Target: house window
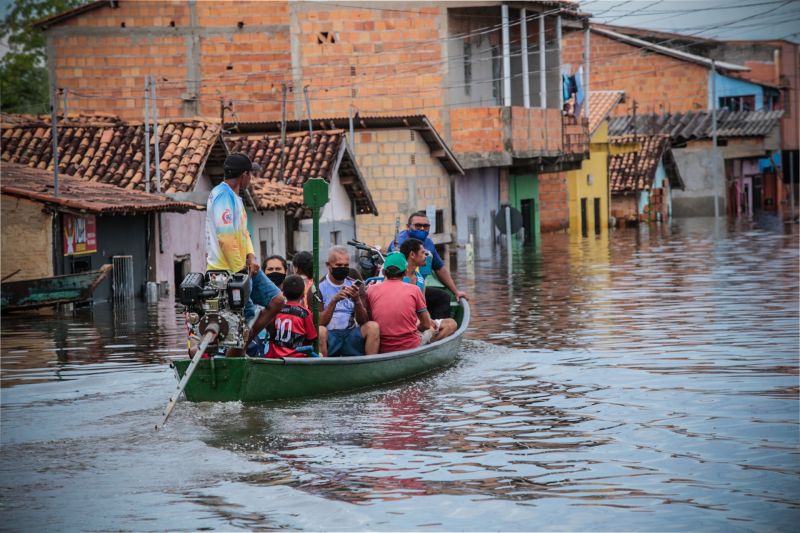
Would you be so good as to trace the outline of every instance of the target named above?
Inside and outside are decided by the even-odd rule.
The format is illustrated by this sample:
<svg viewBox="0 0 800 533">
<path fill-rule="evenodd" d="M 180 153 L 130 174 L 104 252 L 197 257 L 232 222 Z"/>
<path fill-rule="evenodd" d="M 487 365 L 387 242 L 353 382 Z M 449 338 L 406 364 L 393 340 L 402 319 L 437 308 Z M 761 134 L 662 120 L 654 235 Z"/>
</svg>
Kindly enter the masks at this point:
<svg viewBox="0 0 800 533">
<path fill-rule="evenodd" d="M 501 100 L 503 78 L 501 56 L 499 47 L 494 46 L 492 49 L 492 76 L 493 80 L 492 91 L 492 95 L 498 105 Z"/>
<path fill-rule="evenodd" d="M 259 241 L 260 255 L 262 261 L 269 256 L 274 248 L 273 235 L 273 228 L 258 228 Z"/>
<path fill-rule="evenodd" d="M 737 96 L 719 97 L 719 109 L 727 108 L 728 110 L 736 112 L 741 111 L 755 111 L 755 95 L 748 95 L 744 96 Z"/>
<path fill-rule="evenodd" d="M 769 90 L 764 93 L 764 100 L 765 110 L 768 111 L 778 110 L 782 109 L 780 99 L 780 91 Z"/>
<path fill-rule="evenodd" d="M 444 233 L 444 213 L 442 209 L 437 209 L 435 215 L 435 233 L 438 234 Z"/>
<path fill-rule="evenodd" d="M 331 232 L 330 233 L 330 242 L 332 246 L 338 245 L 341 244 L 341 231 L 333 231 Z"/>
</svg>

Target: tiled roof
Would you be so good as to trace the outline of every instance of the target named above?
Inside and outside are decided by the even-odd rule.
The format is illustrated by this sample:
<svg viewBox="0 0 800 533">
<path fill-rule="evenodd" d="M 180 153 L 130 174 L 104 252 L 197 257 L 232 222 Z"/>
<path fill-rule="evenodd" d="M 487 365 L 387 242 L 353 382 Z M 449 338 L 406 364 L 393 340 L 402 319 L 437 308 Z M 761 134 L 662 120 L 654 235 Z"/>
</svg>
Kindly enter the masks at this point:
<svg viewBox="0 0 800 533">
<path fill-rule="evenodd" d="M 275 209 L 302 204 L 302 185 L 310 178 L 322 178 L 330 182 L 334 172 L 338 170 L 341 181 L 355 205 L 357 214 L 378 213 L 364 180 L 356 166 L 342 130 L 315 131 L 312 136 L 307 132 L 287 134 L 284 150 L 285 156 L 281 171 L 281 141 L 279 135 L 246 135 L 227 138 L 227 142 L 230 152 L 243 152 L 263 168 L 251 183 L 255 193 L 254 200 L 258 209 Z"/>
<path fill-rule="evenodd" d="M 665 135 L 652 135 L 648 136 L 641 135 L 635 136 L 613 137 L 611 143 L 621 144 L 640 143 L 642 148 L 638 151 L 609 156 L 609 170 L 610 188 L 613 193 L 622 193 L 649 190 L 659 164 L 664 156 L 665 151 L 669 149 L 669 137 Z"/>
<path fill-rule="evenodd" d="M 619 102 L 623 100 L 624 96 L 624 91 L 591 91 L 589 99 L 589 134 L 592 135 L 604 120 Z"/>
<path fill-rule="evenodd" d="M 58 124 L 59 164 L 60 173 L 102 183 L 107 183 L 128 189 L 145 190 L 144 153 L 143 149 L 144 129 L 142 124 L 125 122 L 109 117 L 84 117 L 69 117 Z M 161 183 L 162 192 L 183 192 L 192 191 L 213 145 L 219 138 L 219 126 L 208 122 L 193 120 L 159 124 Z M 2 131 L 2 161 L 18 163 L 41 169 L 52 169 L 51 127 L 48 119 L 12 124 L 8 115 L 4 115 Z M 151 190 L 156 191 L 154 150 L 151 145 Z"/>
<path fill-rule="evenodd" d="M 175 201 L 159 195 L 130 190 L 122 190 L 118 187 L 89 181 L 65 175 L 59 175 L 59 196 L 55 196 L 52 172 L 13 163 L 3 163 L 2 168 L 2 179 L 0 186 L 2 194 L 28 199 L 38 202 L 93 214 L 135 214 L 149 212 L 184 212 L 196 208 L 195 204 Z"/>
<path fill-rule="evenodd" d="M 609 134 L 615 136 L 638 133 L 647 134 L 668 134 L 673 142 L 682 142 L 691 140 L 712 138 L 712 117 L 710 112 L 702 112 L 692 112 L 638 115 L 635 121 L 633 116 L 612 117 L 609 122 Z M 784 111 L 751 111 L 733 112 L 726 109 L 717 110 L 717 133 L 719 138 L 734 137 L 761 137 L 769 135 L 779 125 Z"/>
<path fill-rule="evenodd" d="M 464 175 L 464 169 L 433 125 L 425 115 L 373 116 L 364 116 L 356 114 L 353 120 L 353 127 L 357 130 L 388 129 L 407 128 L 418 132 L 428 146 L 432 154 L 450 173 Z M 242 133 L 269 133 L 281 131 L 281 121 L 266 121 L 264 122 L 247 122 L 227 125 Z M 350 121 L 349 117 L 330 117 L 328 118 L 315 118 L 311 120 L 313 130 L 327 130 L 340 129 L 348 132 Z M 307 129 L 307 121 L 298 122 L 290 121 L 285 125 L 289 131 L 298 131 Z"/>
</svg>

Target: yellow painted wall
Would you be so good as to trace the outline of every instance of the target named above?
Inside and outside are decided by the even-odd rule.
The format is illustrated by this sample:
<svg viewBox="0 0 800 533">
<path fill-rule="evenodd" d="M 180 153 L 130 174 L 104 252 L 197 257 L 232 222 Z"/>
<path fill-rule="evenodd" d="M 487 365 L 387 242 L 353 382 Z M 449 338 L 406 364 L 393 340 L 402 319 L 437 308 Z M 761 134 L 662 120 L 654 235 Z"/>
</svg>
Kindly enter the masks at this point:
<svg viewBox="0 0 800 533">
<path fill-rule="evenodd" d="M 581 233 L 581 198 L 587 198 L 586 218 L 587 222 L 587 234 L 592 236 L 595 232 L 594 198 L 600 198 L 600 228 L 602 234 L 608 231 L 609 205 L 608 160 L 609 153 L 608 138 L 608 121 L 604 121 L 590 138 L 590 158 L 583 161 L 580 169 L 569 171 L 567 179 L 568 184 L 570 226 L 570 232 Z M 588 175 L 592 175 L 592 183 L 589 184 Z"/>
<path fill-rule="evenodd" d="M 52 215 L 42 213 L 42 204 L 3 194 L 0 204 L 0 267 L 2 278 L 21 268 L 21 271 L 8 280 L 17 281 L 53 276 L 52 237 Z"/>
</svg>

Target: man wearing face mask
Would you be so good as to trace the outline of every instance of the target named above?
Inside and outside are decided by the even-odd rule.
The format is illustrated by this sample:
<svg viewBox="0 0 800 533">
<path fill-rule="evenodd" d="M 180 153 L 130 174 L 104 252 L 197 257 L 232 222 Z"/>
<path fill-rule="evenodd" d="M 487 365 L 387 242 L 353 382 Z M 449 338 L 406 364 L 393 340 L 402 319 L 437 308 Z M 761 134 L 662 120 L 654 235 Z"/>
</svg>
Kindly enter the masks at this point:
<svg viewBox="0 0 800 533">
<path fill-rule="evenodd" d="M 353 285 L 353 280 L 347 277 L 350 270 L 350 259 L 348 250 L 340 245 L 330 249 L 326 265 L 329 272 L 319 286 L 319 291 L 323 301 L 323 309 L 319 317 L 319 341 L 321 356 L 340 356 L 372 355 L 378 352 L 380 340 L 378 323 L 369 320 L 368 313 L 360 297 L 358 288 Z"/>
<path fill-rule="evenodd" d="M 457 288 L 448 269 L 439 255 L 432 240 L 429 238 L 430 222 L 425 211 L 417 211 L 409 217 L 406 229 L 398 234 L 395 242 L 390 244 L 389 251 L 399 250 L 400 245 L 408 238 L 414 238 L 423 242 L 425 249 L 429 251 L 431 255 L 430 267 L 436 274 L 440 282 L 452 292 L 457 299 L 463 298 L 468 299 L 468 295 Z M 450 318 L 449 296 L 444 290 L 428 286 L 425 290 L 425 297 L 432 319 Z M 430 273 L 429 269 L 421 268 L 420 273 L 424 277 Z"/>
</svg>

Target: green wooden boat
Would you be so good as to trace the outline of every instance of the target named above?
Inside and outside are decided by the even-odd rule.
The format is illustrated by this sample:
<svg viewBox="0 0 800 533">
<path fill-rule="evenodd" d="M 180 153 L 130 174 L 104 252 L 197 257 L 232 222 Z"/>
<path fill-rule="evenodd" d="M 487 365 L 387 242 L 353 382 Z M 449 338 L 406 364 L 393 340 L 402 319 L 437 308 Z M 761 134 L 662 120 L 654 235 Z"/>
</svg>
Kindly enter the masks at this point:
<svg viewBox="0 0 800 533">
<path fill-rule="evenodd" d="M 437 342 L 412 350 L 367 356 L 332 358 L 289 358 L 285 359 L 219 358 L 202 359 L 184 390 L 188 401 L 229 401 L 258 402 L 337 393 L 372 387 L 413 377 L 451 364 L 456 357 L 470 318 L 469 304 L 463 298 L 454 309 L 454 316 L 459 326 L 453 335 Z M 172 358 L 172 365 L 179 381 L 183 376 L 192 360 L 187 358 Z"/>
<path fill-rule="evenodd" d="M 112 270 L 112 264 L 107 264 L 96 270 L 81 273 L 0 283 L 0 310 L 4 312 L 38 308 L 60 304 L 75 303 L 90 299 L 93 292 Z"/>
</svg>

